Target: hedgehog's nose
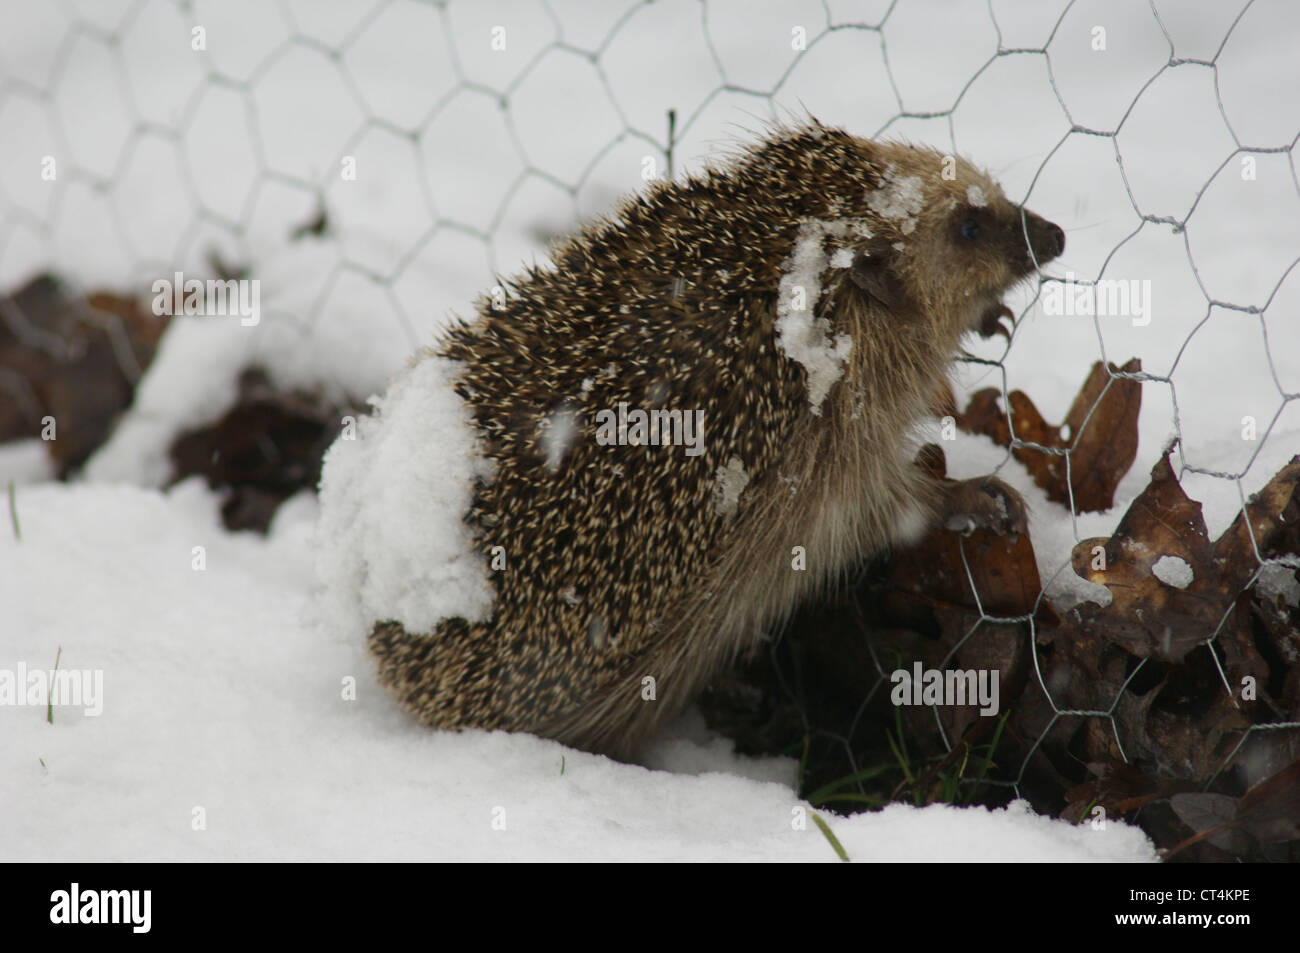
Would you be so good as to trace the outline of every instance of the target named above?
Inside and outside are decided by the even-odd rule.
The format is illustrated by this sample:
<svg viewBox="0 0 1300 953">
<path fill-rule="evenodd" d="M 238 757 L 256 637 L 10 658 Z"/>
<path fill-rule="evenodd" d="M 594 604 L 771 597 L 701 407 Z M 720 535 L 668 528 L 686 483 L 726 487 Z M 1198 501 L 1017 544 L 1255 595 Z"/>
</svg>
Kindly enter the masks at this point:
<svg viewBox="0 0 1300 953">
<path fill-rule="evenodd" d="M 1041 265 L 1056 258 L 1063 252 L 1065 245 L 1065 236 L 1063 230 L 1057 225 L 1025 209 L 1026 223 L 1030 247 L 1037 264 Z"/>
</svg>

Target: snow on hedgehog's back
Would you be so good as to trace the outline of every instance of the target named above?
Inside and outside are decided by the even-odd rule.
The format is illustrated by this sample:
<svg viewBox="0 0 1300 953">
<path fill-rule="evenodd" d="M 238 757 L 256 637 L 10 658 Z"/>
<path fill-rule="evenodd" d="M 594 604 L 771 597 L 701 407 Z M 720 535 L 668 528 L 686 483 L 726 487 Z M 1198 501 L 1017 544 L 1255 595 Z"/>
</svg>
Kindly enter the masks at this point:
<svg viewBox="0 0 1300 953">
<path fill-rule="evenodd" d="M 505 301 L 480 300 L 478 320 L 450 331 L 437 349 L 418 356 L 351 441 L 340 438 L 326 458 L 321 487 L 320 567 L 331 614 L 352 632 L 366 631 L 382 680 L 414 715 L 430 725 L 530 731 L 587 749 L 629 758 L 725 665 L 764 637 L 810 591 L 835 579 L 865 557 L 944 519 L 1019 531 L 1025 512 L 1014 492 L 997 481 L 939 481 L 912 463 L 909 430 L 923 416 L 965 333 L 997 330 L 1004 292 L 1064 249 L 1062 230 L 1012 203 L 985 173 L 933 150 L 870 142 L 814 123 L 772 134 L 724 167 L 682 182 L 658 183 L 554 249 L 554 264 L 507 283 Z M 792 566 L 792 548 L 803 547 L 805 569 Z"/>
</svg>

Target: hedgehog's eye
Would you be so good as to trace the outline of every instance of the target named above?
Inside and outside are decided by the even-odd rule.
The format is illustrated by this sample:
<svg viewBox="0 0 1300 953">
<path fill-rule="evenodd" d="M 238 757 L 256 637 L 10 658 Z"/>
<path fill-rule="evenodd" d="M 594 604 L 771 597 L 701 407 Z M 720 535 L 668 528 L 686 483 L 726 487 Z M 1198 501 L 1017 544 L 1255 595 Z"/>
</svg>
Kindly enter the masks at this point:
<svg viewBox="0 0 1300 953">
<path fill-rule="evenodd" d="M 959 233 L 962 239 L 966 241 L 974 241 L 979 237 L 981 230 L 979 222 L 972 218 L 968 218 L 961 223 Z"/>
</svg>

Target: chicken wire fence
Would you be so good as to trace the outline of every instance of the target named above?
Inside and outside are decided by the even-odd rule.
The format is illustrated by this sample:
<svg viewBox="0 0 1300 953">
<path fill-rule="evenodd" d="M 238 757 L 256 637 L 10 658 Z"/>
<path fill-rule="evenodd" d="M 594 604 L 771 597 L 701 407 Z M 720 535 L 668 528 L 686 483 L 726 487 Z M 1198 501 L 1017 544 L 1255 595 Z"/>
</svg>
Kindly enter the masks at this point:
<svg viewBox="0 0 1300 953">
<path fill-rule="evenodd" d="M 769 118 L 811 113 L 867 136 L 922 136 L 980 160 L 990 151 L 1012 167 L 1012 200 L 1048 200 L 1054 157 L 1083 149 L 1070 165 L 1075 194 L 1088 189 L 1078 170 L 1101 168 L 1118 183 L 1129 208 L 1122 224 L 1097 235 L 1085 212 L 1068 242 L 1095 237 L 1090 282 L 1103 277 L 1135 238 L 1156 232 L 1177 242 L 1200 300 L 1183 323 L 1168 370 L 1119 374 L 1169 393 L 1168 432 L 1182 440 L 1189 416 L 1180 406 L 1206 382 L 1178 380 L 1178 363 L 1202 327 L 1231 313 L 1260 341 L 1253 366 L 1233 367 L 1231 376 L 1271 382 L 1276 400 L 1260 412 L 1259 438 L 1228 467 L 1179 455 L 1179 474 L 1232 484 L 1241 503 L 1268 478 L 1255 466 L 1298 393 L 1284 357 L 1292 341 L 1274 300 L 1297 263 L 1295 244 L 1273 247 L 1261 295 L 1223 296 L 1203 273 L 1213 261 L 1187 227 L 1245 162 L 1284 165 L 1286 188 L 1267 200 L 1276 205 L 1300 197 L 1292 156 L 1297 126 L 1275 128 L 1283 100 L 1268 95 L 1290 81 L 1264 63 L 1258 112 L 1237 114 L 1222 63 L 1242 58 L 1233 36 L 1289 29 L 1265 2 L 1226 3 L 1193 24 L 1171 4 L 1044 3 L 819 2 L 755 7 L 721 0 L 582 4 L 574 0 L 487 4 L 377 0 L 365 3 L 65 0 L 25 8 L 30 23 L 0 41 L 0 276 L 10 292 L 21 277 L 46 268 L 83 289 L 106 285 L 132 290 L 177 270 L 210 270 L 214 251 L 257 272 L 277 246 L 306 236 L 326 251 L 305 305 L 266 312 L 308 338 L 344 279 L 371 287 L 370 313 L 360 334 L 396 333 L 410 351 L 448 307 L 459 308 L 558 235 L 649 179 L 694 167 L 716 139 L 737 140 Z M 1149 160 L 1155 146 L 1130 131 L 1182 102 L 1184 75 L 1211 86 L 1221 127 L 1212 146 L 1191 148 L 1163 168 Z M 1188 200 L 1174 209 L 1148 200 L 1153 181 L 1198 175 Z M 1004 143 L 1019 120 L 998 114 L 1029 107 L 1052 115 L 1021 143 Z M 987 355 L 1006 402 L 1021 332 L 1004 352 Z M 1098 718 L 1114 726 L 1118 696 L 1108 710 L 1071 710 L 1052 703 L 1053 719 Z M 1116 359 L 1118 345 L 1093 315 L 1093 359 Z M 1016 309 L 1022 319 L 1061 273 L 1054 266 Z M 11 304 L 0 317 L 20 341 L 34 334 Z M 1251 726 L 1224 760 L 1230 764 L 1254 732 L 1300 726 L 1280 721 Z M 1079 58 L 1106 52 L 1124 46 L 1123 56 L 1079 70 Z M 1099 101 L 1079 108 L 1081 83 L 1100 89 Z M 1033 751 L 1005 783 L 1018 790 Z M 1052 699 L 1034 647 L 1034 671 L 1043 694 Z M 1034 621 L 981 613 L 980 623 Z M 431 262 L 424 285 L 409 276 Z M 877 658 L 878 691 L 889 674 Z M 1235 691 L 1214 655 L 1226 692 Z"/>
</svg>

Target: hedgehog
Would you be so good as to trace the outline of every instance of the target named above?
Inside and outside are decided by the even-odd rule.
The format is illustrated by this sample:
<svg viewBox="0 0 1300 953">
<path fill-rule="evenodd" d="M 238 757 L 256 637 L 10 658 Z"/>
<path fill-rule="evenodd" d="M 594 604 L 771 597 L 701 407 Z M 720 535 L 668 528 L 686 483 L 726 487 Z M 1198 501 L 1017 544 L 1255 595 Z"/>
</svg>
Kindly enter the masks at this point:
<svg viewBox="0 0 1300 953">
<path fill-rule="evenodd" d="M 365 424 L 371 436 L 327 455 L 322 482 L 322 512 L 344 536 L 328 557 L 339 573 L 364 574 L 372 594 L 385 573 L 393 600 L 371 600 L 362 619 L 381 682 L 411 714 L 429 726 L 526 732 L 629 761 L 727 666 L 771 637 L 802 601 L 842 581 L 866 560 L 913 541 L 932 526 L 1024 531 L 1024 501 L 1000 480 L 949 481 L 918 463 L 915 438 L 969 333 L 1006 333 L 1004 293 L 1064 251 L 1063 230 L 1011 201 L 990 177 L 963 159 L 912 144 L 869 141 L 813 120 L 780 128 L 698 175 L 654 183 L 552 249 L 550 265 L 530 267 L 478 301 L 474 321 L 457 321 L 407 371 L 448 392 L 438 403 L 395 408 L 397 384 Z M 452 555 L 390 557 L 391 529 L 358 530 L 371 498 L 391 496 L 398 481 L 406 487 L 400 513 L 443 507 L 447 533 L 458 533 L 463 549 Z M 401 481 L 391 474 L 411 441 L 433 440 L 408 429 L 374 451 L 384 421 L 459 413 L 468 441 Z M 440 492 L 443 467 L 459 468 L 459 492 Z M 431 595 L 436 609 L 408 610 Z"/>
</svg>

